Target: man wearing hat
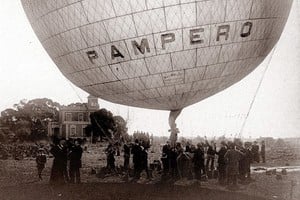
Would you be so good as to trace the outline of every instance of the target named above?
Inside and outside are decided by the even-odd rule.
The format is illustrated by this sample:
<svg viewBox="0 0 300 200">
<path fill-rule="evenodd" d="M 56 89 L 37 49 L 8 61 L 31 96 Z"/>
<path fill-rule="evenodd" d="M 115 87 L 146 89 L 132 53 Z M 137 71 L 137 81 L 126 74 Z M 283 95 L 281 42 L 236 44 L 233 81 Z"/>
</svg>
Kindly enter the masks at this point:
<svg viewBox="0 0 300 200">
<path fill-rule="evenodd" d="M 37 166 L 38 176 L 41 181 L 42 179 L 42 172 L 45 167 L 45 162 L 46 164 L 47 158 L 45 154 L 44 155 L 44 150 L 43 148 L 39 148 L 38 151 L 38 153 L 36 159 Z"/>
<path fill-rule="evenodd" d="M 131 150 L 131 154 L 133 154 L 134 173 L 134 180 L 138 180 L 140 178 L 141 164 L 142 147 L 141 146 L 138 139 L 136 139 L 134 144 Z"/>
<path fill-rule="evenodd" d="M 169 164 L 170 154 L 171 148 L 170 143 L 168 140 L 164 146 L 163 145 L 162 151 L 162 155 L 161 159 L 163 166 L 163 175 L 167 175 L 169 172 Z"/>
<path fill-rule="evenodd" d="M 201 143 L 198 143 L 197 145 L 197 149 L 195 150 L 193 159 L 194 167 L 195 178 L 200 181 L 201 179 L 202 173 L 205 173 L 205 168 L 204 161 L 205 161 L 203 148 Z"/>
<path fill-rule="evenodd" d="M 51 184 L 63 184 L 67 182 L 68 180 L 67 168 L 67 164 L 68 152 L 66 147 L 66 142 L 65 138 L 60 138 L 62 139 L 56 138 L 54 138 L 53 141 L 54 144 L 50 150 L 50 153 L 54 156 L 52 168 L 51 170 L 50 181 Z"/>
<path fill-rule="evenodd" d="M 262 141 L 261 144 L 261 152 L 262 162 L 265 163 L 266 162 L 265 159 L 265 153 L 266 155 L 265 148 L 265 141 Z"/>
<path fill-rule="evenodd" d="M 227 152 L 227 146 L 225 141 L 222 141 L 221 143 L 221 147 L 219 151 L 217 152 L 218 158 L 218 164 L 219 178 L 219 182 L 221 185 L 225 184 L 226 176 L 226 168 L 225 155 Z"/>
<path fill-rule="evenodd" d="M 253 155 L 253 160 L 258 163 L 260 162 L 259 147 L 258 143 L 256 142 L 258 141 L 254 141 L 254 144 L 252 146 L 251 151 Z"/>
<path fill-rule="evenodd" d="M 77 139 L 76 141 L 75 139 L 74 145 L 73 145 L 69 154 L 70 164 L 69 174 L 70 176 L 70 182 L 73 183 L 81 183 L 80 174 L 80 169 L 82 166 L 82 161 L 81 161 L 83 150 L 81 146 L 81 142 L 83 142 L 79 139 Z"/>
<path fill-rule="evenodd" d="M 236 148 L 234 143 L 231 143 L 227 152 L 225 153 L 224 158 L 226 162 L 227 172 L 227 181 L 228 185 L 232 184 L 233 188 L 237 188 L 237 177 L 239 173 L 239 162 L 244 154 L 238 150 Z"/>
</svg>

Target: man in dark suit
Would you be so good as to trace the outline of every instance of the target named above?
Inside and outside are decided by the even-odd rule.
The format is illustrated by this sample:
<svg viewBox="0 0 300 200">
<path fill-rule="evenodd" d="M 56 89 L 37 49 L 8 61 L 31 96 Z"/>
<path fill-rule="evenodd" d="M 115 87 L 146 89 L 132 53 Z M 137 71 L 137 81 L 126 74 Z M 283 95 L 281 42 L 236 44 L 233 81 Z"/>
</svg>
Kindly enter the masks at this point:
<svg viewBox="0 0 300 200">
<path fill-rule="evenodd" d="M 258 163 L 260 162 L 259 149 L 259 144 L 258 146 L 257 141 L 254 141 L 254 144 L 252 146 L 252 150 L 251 151 L 253 156 L 253 160 Z"/>
<path fill-rule="evenodd" d="M 129 145 L 125 143 L 123 147 L 124 153 L 124 169 L 127 170 L 129 169 L 130 155 L 130 149 Z"/>
<path fill-rule="evenodd" d="M 65 140 L 66 139 L 54 139 L 53 143 L 54 143 L 53 147 L 51 148 L 50 152 L 54 157 L 52 168 L 51 170 L 50 181 L 51 184 L 62 184 L 66 182 L 67 181 L 66 178 L 65 173 L 67 166 L 67 151 L 65 147 L 64 148 Z"/>
<path fill-rule="evenodd" d="M 227 151 L 227 146 L 225 141 L 222 141 L 221 143 L 221 147 L 219 151 L 217 152 L 218 158 L 218 164 L 219 178 L 219 182 L 221 185 L 225 184 L 226 178 L 226 164 L 225 159 L 224 157 Z"/>
<path fill-rule="evenodd" d="M 134 172 L 134 180 L 136 180 L 140 178 L 141 166 L 142 150 L 142 148 L 138 140 L 136 138 L 135 143 L 132 148 L 131 152 L 133 155 Z"/>
<path fill-rule="evenodd" d="M 197 148 L 194 152 L 193 162 L 194 164 L 194 169 L 195 177 L 197 180 L 201 180 L 202 173 L 206 172 L 205 171 L 205 167 L 204 163 L 205 159 L 204 157 L 204 153 L 201 143 L 199 143 L 197 144 Z"/>
<path fill-rule="evenodd" d="M 171 147 L 169 142 L 168 140 L 164 146 L 163 145 L 162 151 L 162 155 L 161 159 L 163 166 L 163 174 L 165 175 L 169 173 L 169 162 Z"/>
<path fill-rule="evenodd" d="M 266 162 L 265 159 L 265 153 L 266 155 L 265 148 L 265 141 L 262 141 L 261 144 L 261 152 L 262 162 L 265 163 Z"/>
<path fill-rule="evenodd" d="M 243 153 L 236 149 L 234 142 L 229 145 L 229 149 L 224 156 L 226 162 L 227 172 L 227 180 L 228 185 L 232 184 L 234 188 L 237 188 L 237 179 L 239 172 L 239 162 L 244 155 Z"/>
<path fill-rule="evenodd" d="M 211 144 L 208 143 L 208 141 L 206 141 L 206 144 L 208 148 L 207 151 L 206 169 L 207 174 L 210 170 L 211 173 L 215 168 L 214 163 L 216 151 L 216 145 L 213 140 L 212 142 L 211 140 Z"/>
<path fill-rule="evenodd" d="M 82 166 L 82 161 L 81 161 L 83 150 L 81 146 L 81 141 L 78 139 L 76 139 L 74 144 L 71 148 L 69 155 L 70 165 L 69 172 L 70 178 L 70 182 L 73 183 L 81 183 L 80 174 L 80 169 Z"/>
</svg>

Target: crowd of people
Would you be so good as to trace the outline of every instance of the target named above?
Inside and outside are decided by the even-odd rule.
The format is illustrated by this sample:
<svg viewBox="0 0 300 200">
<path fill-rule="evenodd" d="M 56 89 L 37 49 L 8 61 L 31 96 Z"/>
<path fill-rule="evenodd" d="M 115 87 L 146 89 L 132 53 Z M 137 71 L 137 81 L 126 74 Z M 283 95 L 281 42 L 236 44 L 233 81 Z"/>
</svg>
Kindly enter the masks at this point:
<svg viewBox="0 0 300 200">
<path fill-rule="evenodd" d="M 144 169 L 145 171 L 148 179 L 152 179 L 148 168 L 148 152 L 149 146 L 146 141 L 135 139 L 135 143 L 127 143 L 123 144 L 123 150 L 124 156 L 123 154 L 124 159 L 123 170 L 128 174 L 130 170 L 130 158 L 132 154 L 133 172 L 133 181 L 135 181 L 139 179 Z M 109 144 L 105 151 L 105 152 L 107 156 L 107 168 L 108 168 L 110 172 L 115 170 L 116 168 L 114 155 L 120 155 L 120 152 L 118 148 L 118 145 Z"/>
<path fill-rule="evenodd" d="M 251 182 L 250 164 L 256 162 L 265 162 L 265 144 L 262 140 L 260 147 L 258 142 L 243 142 L 237 139 L 233 142 L 227 141 L 222 141 L 217 143 L 214 141 L 209 142 L 207 141 L 194 145 L 188 142 L 183 145 L 178 142 L 175 146 L 171 146 L 169 140 L 162 147 L 161 164 L 162 162 L 162 180 L 179 179 L 185 177 L 205 181 L 209 178 L 218 178 L 220 184 L 237 186 L 238 180 L 242 183 L 247 183 Z M 20 154 L 29 155 L 35 157 L 37 166 L 38 177 L 42 180 L 42 173 L 46 163 L 48 155 L 53 155 L 53 161 L 50 178 L 50 184 L 75 183 L 80 183 L 80 169 L 82 165 L 81 159 L 83 152 L 81 145 L 83 141 L 80 139 L 70 140 L 55 138 L 50 148 L 42 147 L 37 145 L 27 146 L 7 146 L 1 145 L 1 150 L 10 151 L 14 155 Z M 139 180 L 143 171 L 145 171 L 148 179 L 152 178 L 151 172 L 148 168 L 148 151 L 150 147 L 147 141 L 139 139 L 135 139 L 134 143 L 123 143 L 123 156 L 124 160 L 123 167 L 123 171 L 129 175 L 130 169 L 130 158 L 132 158 L 133 168 L 133 181 Z M 116 172 L 115 156 L 120 156 L 120 144 L 116 144 L 110 143 L 105 150 L 107 158 L 107 163 L 106 168 L 111 172 Z"/>
<path fill-rule="evenodd" d="M 213 141 L 209 143 L 207 140 L 203 143 L 198 143 L 196 146 L 188 143 L 183 149 L 181 143 L 177 143 L 175 147 L 171 147 L 170 143 L 168 142 L 163 146 L 162 151 L 163 176 L 174 178 L 185 176 L 202 181 L 213 177 L 218 178 L 220 184 L 225 185 L 231 185 L 236 186 L 238 179 L 243 183 L 247 183 L 251 182 L 250 165 L 254 162 L 260 162 L 260 156 L 265 163 L 265 144 L 262 140 L 261 149 L 255 140 L 253 143 L 249 142 L 244 143 L 239 140 L 232 142 L 221 141 L 218 145 Z M 183 165 L 184 159 L 186 163 L 190 162 L 190 165 Z"/>
<path fill-rule="evenodd" d="M 251 177 L 250 168 L 251 163 L 259 163 L 261 159 L 265 163 L 265 144 L 263 140 L 260 147 L 256 141 L 252 142 L 254 143 L 248 142 L 243 143 L 240 139 L 233 142 L 227 141 L 229 142 L 222 141 L 218 144 L 213 141 L 209 142 L 206 140 L 205 142 L 195 145 L 188 143 L 184 146 L 179 142 L 172 148 L 168 140 L 162 148 L 162 154 L 161 159 L 163 168 L 162 175 L 162 180 L 167 179 L 174 179 L 176 180 L 184 177 L 196 179 L 203 182 L 209 178 L 218 178 L 220 185 L 237 185 L 238 179 L 242 183 L 248 183 L 252 181 Z M 148 168 L 148 152 L 149 146 L 144 144 L 142 140 L 136 139 L 134 143 L 123 144 L 124 161 L 123 168 L 126 171 L 130 169 L 130 159 L 132 156 L 133 170 L 133 181 L 139 180 L 142 172 L 145 171 L 148 179 L 151 179 L 151 174 Z M 115 160 L 115 155 L 121 155 L 119 150 L 114 144 L 109 144 L 105 151 L 107 156 L 107 168 L 111 171 L 115 171 L 116 167 Z"/>
</svg>

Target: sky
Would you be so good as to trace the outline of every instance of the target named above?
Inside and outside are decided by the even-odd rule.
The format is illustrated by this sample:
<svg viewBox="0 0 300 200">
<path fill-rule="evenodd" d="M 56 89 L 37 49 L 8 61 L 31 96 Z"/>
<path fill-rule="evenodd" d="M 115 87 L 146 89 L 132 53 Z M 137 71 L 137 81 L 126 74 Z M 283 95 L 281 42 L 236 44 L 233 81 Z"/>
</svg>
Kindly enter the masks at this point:
<svg viewBox="0 0 300 200">
<path fill-rule="evenodd" d="M 300 26 L 300 0 L 295 0 L 287 25 L 277 46 L 272 57 L 267 57 L 264 62 L 252 73 L 242 80 L 231 87 L 215 95 L 189 107 L 185 108 L 177 120 L 177 125 L 181 132 L 180 136 L 190 137 L 199 136 L 217 137 L 223 135 L 232 137 L 240 133 L 242 125 L 246 121 L 242 136 L 246 138 L 253 138 L 266 136 L 271 137 L 293 137 L 300 136 L 300 40 L 299 36 Z M 34 33 L 24 13 L 20 0 L 1 0 L 0 17 L 0 111 L 11 107 L 22 99 L 48 98 L 65 105 L 75 102 L 85 102 L 88 94 L 70 83 L 61 73 L 44 50 Z M 168 128 L 168 112 L 123 106 L 99 100 L 100 106 L 108 109 L 117 115 L 121 115 L 128 120 L 129 133 L 138 130 L 169 137 Z M 262 82 L 256 95 L 257 88 L 262 79 Z M 267 66 L 267 70 L 263 79 L 263 73 Z M 253 100 L 252 110 L 249 108 Z M 249 118 L 245 119 L 249 111 Z"/>
</svg>

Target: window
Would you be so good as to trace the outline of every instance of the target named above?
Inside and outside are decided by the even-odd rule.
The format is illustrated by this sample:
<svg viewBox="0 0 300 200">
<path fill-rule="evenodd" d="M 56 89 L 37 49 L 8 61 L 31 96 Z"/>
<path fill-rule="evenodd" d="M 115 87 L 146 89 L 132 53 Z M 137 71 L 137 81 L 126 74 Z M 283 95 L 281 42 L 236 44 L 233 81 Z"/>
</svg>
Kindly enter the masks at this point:
<svg viewBox="0 0 300 200">
<path fill-rule="evenodd" d="M 82 136 L 85 137 L 86 135 L 86 127 L 82 127 Z"/>
<path fill-rule="evenodd" d="M 84 122 L 84 117 L 83 113 L 78 113 L 78 121 L 82 122 L 83 120 Z"/>
<path fill-rule="evenodd" d="M 76 126 L 72 125 L 70 127 L 70 137 L 75 137 L 76 135 Z"/>
<path fill-rule="evenodd" d="M 72 121 L 72 113 L 66 113 L 65 116 L 65 121 Z"/>
</svg>

